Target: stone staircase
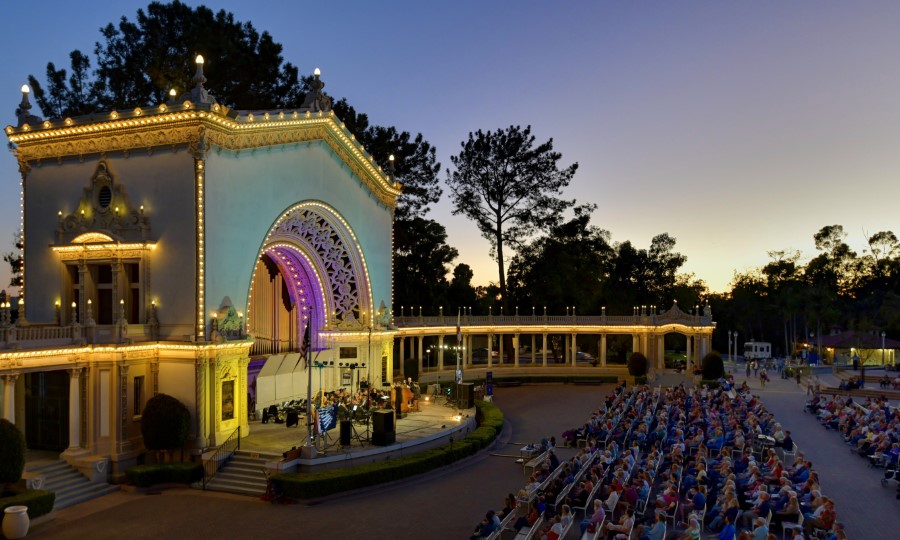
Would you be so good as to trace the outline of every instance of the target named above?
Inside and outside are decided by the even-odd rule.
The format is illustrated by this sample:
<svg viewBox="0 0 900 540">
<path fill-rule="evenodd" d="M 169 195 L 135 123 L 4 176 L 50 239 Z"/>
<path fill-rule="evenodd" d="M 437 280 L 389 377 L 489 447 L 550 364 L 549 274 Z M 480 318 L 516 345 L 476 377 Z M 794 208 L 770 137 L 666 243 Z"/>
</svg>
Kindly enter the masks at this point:
<svg viewBox="0 0 900 540">
<path fill-rule="evenodd" d="M 209 483 L 205 487 L 210 490 L 257 496 L 263 495 L 266 491 L 265 462 L 279 460 L 280 456 L 258 454 L 241 451 L 237 451 L 219 470 Z"/>
<path fill-rule="evenodd" d="M 118 487 L 105 483 L 92 482 L 73 467 L 63 460 L 55 460 L 51 462 L 38 464 L 31 467 L 26 466 L 26 472 L 45 477 L 40 489 L 54 492 L 56 496 L 53 510 L 59 510 L 111 493 L 118 491 Z"/>
</svg>

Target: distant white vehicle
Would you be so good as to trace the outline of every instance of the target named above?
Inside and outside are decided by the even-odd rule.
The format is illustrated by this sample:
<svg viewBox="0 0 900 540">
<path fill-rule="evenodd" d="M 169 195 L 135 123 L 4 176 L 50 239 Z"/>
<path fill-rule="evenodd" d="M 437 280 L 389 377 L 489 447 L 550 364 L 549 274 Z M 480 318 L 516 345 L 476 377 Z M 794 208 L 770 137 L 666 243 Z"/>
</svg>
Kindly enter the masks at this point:
<svg viewBox="0 0 900 540">
<path fill-rule="evenodd" d="M 750 341 L 744 343 L 744 358 L 748 361 L 756 359 L 757 360 L 764 360 L 772 357 L 771 350 L 771 343 L 765 342 L 760 342 Z"/>
</svg>

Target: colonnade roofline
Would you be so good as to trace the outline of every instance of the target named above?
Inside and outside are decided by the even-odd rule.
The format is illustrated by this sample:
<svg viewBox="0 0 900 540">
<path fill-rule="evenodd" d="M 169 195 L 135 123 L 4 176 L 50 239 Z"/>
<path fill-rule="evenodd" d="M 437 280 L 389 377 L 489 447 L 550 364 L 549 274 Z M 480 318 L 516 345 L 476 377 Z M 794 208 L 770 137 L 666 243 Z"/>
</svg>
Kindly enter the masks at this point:
<svg viewBox="0 0 900 540">
<path fill-rule="evenodd" d="M 676 319 L 660 315 L 615 316 L 469 316 L 459 318 L 459 326 L 462 334 L 495 332 L 500 333 L 557 333 L 561 332 L 590 333 L 665 333 L 672 332 L 711 333 L 717 324 L 707 316 L 685 315 Z M 400 335 L 435 334 L 454 334 L 456 330 L 456 317 L 425 317 L 407 316 L 409 317 L 395 317 L 394 323 Z"/>
</svg>

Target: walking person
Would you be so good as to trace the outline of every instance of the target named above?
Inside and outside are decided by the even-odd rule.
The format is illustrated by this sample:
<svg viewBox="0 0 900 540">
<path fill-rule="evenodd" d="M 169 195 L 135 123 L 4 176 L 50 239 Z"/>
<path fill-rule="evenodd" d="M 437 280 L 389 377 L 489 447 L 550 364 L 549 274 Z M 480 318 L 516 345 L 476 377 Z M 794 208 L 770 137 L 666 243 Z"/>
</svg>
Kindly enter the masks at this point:
<svg viewBox="0 0 900 540">
<path fill-rule="evenodd" d="M 765 388 L 765 385 L 768 379 L 767 370 L 763 367 L 759 372 L 759 377 L 761 385 L 761 388 Z"/>
</svg>

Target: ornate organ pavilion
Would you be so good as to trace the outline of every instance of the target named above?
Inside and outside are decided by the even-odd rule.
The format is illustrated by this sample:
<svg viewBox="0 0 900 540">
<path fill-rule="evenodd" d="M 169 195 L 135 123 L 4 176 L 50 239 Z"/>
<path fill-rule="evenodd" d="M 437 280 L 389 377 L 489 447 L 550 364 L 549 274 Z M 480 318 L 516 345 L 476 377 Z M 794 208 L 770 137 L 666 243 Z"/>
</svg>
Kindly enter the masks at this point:
<svg viewBox="0 0 900 540">
<path fill-rule="evenodd" d="M 306 327 L 311 328 L 309 346 L 320 367 L 315 387 L 337 388 L 351 359 L 360 371 L 355 376 L 376 385 L 390 381 L 393 333 L 387 330 L 391 297 L 392 219 L 400 185 L 380 169 L 334 114 L 316 73 L 315 90 L 300 109 L 269 112 L 234 111 L 217 103 L 204 87 L 202 56 L 198 60 L 193 89 L 160 105 L 45 121 L 30 114 L 28 87 L 24 87 L 17 125 L 5 128 L 21 172 L 24 278 L 15 325 L 10 324 L 10 305 L 0 307 L 0 368 L 3 416 L 23 428 L 29 447 L 62 451 L 62 457 L 83 470 L 110 468 L 115 479 L 143 453 L 140 424 L 144 403 L 156 393 L 168 393 L 186 404 L 192 413 L 192 447 L 199 449 L 214 447 L 238 429 L 248 434 L 248 408 L 257 405 L 247 377 L 250 357 L 278 357 L 277 374 L 287 373 L 291 394 L 306 397 L 307 368 L 301 357 Z"/>
<path fill-rule="evenodd" d="M 333 113 L 317 71 L 313 91 L 298 110 L 237 111 L 221 105 L 205 90 L 202 57 L 198 57 L 194 88 L 159 105 L 47 121 L 31 114 L 28 87 L 24 87 L 16 125 L 4 128 L 21 175 L 24 284 L 16 307 L 0 301 L 0 415 L 23 428 L 29 448 L 61 451 L 61 457 L 94 479 L 118 478 L 142 456 L 141 413 L 148 399 L 162 392 L 180 399 L 192 413 L 191 447 L 198 452 L 218 446 L 235 434 L 248 435 L 250 414 L 266 406 L 304 397 L 311 391 L 370 385 L 386 388 L 396 376 L 415 376 L 424 381 L 450 381 L 458 365 L 468 377 L 533 375 L 624 374 L 623 366 L 607 366 L 607 337 L 622 335 L 657 368 L 663 368 L 664 336 L 673 333 L 685 335 L 688 366 L 708 352 L 715 324 L 708 311 L 685 314 L 676 305 L 667 311 L 641 305 L 631 316 L 565 315 L 529 314 L 473 316 L 470 312 L 427 317 L 408 308 L 392 315 L 392 221 L 401 185 L 382 170 Z M 586 350 L 598 353 L 586 364 Z"/>
</svg>

